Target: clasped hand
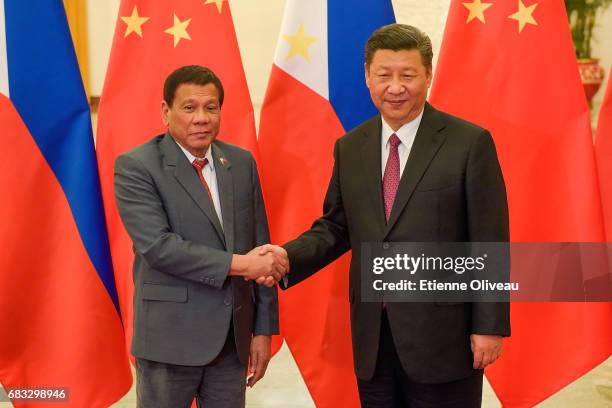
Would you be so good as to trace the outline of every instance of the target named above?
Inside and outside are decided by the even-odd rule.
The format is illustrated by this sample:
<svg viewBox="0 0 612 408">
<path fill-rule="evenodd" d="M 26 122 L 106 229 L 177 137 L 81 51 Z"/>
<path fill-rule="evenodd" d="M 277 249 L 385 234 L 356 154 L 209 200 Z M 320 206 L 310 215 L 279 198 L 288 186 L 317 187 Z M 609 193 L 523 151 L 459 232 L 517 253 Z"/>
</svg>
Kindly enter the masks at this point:
<svg viewBox="0 0 612 408">
<path fill-rule="evenodd" d="M 248 280 L 253 280 L 260 284 L 270 287 L 274 286 L 278 282 L 289 272 L 289 262 L 287 253 L 282 247 L 269 244 L 255 248 L 245 255 L 246 264 L 244 278 Z"/>
</svg>

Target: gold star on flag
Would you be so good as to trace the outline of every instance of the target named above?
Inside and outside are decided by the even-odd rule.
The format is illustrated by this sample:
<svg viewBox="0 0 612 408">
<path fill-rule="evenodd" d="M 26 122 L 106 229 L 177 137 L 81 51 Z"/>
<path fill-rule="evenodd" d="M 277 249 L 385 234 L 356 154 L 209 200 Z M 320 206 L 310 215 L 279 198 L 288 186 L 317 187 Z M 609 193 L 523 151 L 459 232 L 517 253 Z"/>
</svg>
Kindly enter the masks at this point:
<svg viewBox="0 0 612 408">
<path fill-rule="evenodd" d="M 174 25 L 163 32 L 170 34 L 174 37 L 174 45 L 175 49 L 181 39 L 192 40 L 188 32 L 187 33 L 187 28 L 191 21 L 191 18 L 184 21 L 180 21 L 176 14 L 174 14 Z"/>
<path fill-rule="evenodd" d="M 475 0 L 471 3 L 462 3 L 464 7 L 465 7 L 469 10 L 469 14 L 467 19 L 466 24 L 476 18 L 482 22 L 482 23 L 486 23 L 484 13 L 485 10 L 492 6 L 492 3 L 481 3 L 481 0 Z"/>
<path fill-rule="evenodd" d="M 223 12 L 222 11 L 222 9 L 224 0 L 206 0 L 204 4 L 206 5 L 209 4 L 216 4 L 219 13 Z"/>
<path fill-rule="evenodd" d="M 518 29 L 519 33 L 522 31 L 526 24 L 538 25 L 532 14 L 536 7 L 537 7 L 538 3 L 535 3 L 526 8 L 521 0 L 518 0 L 518 8 L 519 8 L 517 12 L 509 16 L 508 18 L 516 20 L 519 24 Z"/>
<path fill-rule="evenodd" d="M 312 37 L 305 35 L 303 23 L 302 25 L 301 23 L 295 36 L 287 35 L 283 35 L 283 39 L 287 41 L 290 45 L 290 50 L 286 60 L 288 60 L 297 55 L 300 55 L 306 59 L 306 61 L 310 62 L 310 59 L 308 49 L 313 43 L 317 41 L 317 37 Z"/>
<path fill-rule="evenodd" d="M 120 17 L 123 22 L 127 25 L 125 33 L 124 38 L 128 36 L 129 34 L 134 33 L 138 35 L 139 37 L 143 38 L 142 29 L 143 24 L 151 18 L 149 17 L 141 17 L 138 13 L 137 6 L 135 5 L 132 12 L 131 16 L 124 16 Z"/>
</svg>

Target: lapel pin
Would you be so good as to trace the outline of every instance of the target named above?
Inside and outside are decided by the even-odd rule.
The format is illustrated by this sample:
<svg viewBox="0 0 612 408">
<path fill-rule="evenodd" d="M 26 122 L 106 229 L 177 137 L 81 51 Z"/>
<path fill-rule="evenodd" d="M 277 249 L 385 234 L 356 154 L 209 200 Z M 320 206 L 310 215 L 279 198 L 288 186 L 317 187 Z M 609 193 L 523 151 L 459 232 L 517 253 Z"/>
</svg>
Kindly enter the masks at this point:
<svg viewBox="0 0 612 408">
<path fill-rule="evenodd" d="M 224 166 L 226 166 L 228 162 L 227 159 L 223 158 L 225 157 L 220 157 L 219 159 L 220 163 Z"/>
</svg>

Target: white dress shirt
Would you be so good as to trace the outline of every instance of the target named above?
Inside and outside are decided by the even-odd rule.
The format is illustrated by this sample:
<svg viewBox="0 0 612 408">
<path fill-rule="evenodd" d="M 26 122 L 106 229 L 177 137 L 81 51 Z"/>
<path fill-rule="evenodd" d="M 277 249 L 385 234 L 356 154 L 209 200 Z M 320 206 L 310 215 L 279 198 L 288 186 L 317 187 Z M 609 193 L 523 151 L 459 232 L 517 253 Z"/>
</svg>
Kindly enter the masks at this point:
<svg viewBox="0 0 612 408">
<path fill-rule="evenodd" d="M 400 166 L 400 178 L 403 173 L 418 129 L 423 115 L 423 109 L 415 119 L 405 124 L 395 132 L 385 121 L 382 117 L 381 146 L 381 180 L 384 175 L 386 165 L 390 151 L 390 145 L 389 140 L 392 134 L 395 133 L 401 142 L 398 146 L 398 150 Z"/>
<path fill-rule="evenodd" d="M 209 188 L 216 213 L 219 219 L 221 226 L 223 226 L 223 223 L 221 209 L 219 195 L 217 181 L 212 153 L 212 145 L 210 145 L 204 157 L 197 157 L 193 155 L 175 140 L 177 144 L 181 149 L 191 165 L 195 159 L 208 159 L 208 163 L 202 170 L 204 178 Z M 196 171 L 195 167 L 193 171 Z"/>
</svg>

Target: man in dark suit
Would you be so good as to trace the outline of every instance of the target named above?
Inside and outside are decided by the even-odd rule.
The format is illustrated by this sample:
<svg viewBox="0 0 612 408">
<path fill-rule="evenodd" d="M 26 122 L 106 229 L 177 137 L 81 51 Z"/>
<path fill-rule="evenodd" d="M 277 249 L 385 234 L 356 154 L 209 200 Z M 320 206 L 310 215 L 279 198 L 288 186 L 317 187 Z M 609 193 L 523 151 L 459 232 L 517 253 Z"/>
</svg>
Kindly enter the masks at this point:
<svg viewBox="0 0 612 408">
<path fill-rule="evenodd" d="M 289 258 L 291 270 L 284 282 L 288 288 L 307 278 L 349 250 L 353 251 L 350 269 L 349 294 L 355 369 L 362 407 L 476 407 L 481 405 L 483 368 L 497 359 L 501 352 L 502 336 L 509 336 L 509 305 L 505 303 L 427 303 L 363 302 L 361 295 L 361 242 L 400 242 L 507 241 L 509 237 L 507 204 L 504 184 L 493 141 L 489 132 L 475 125 L 437 110 L 425 101 L 432 76 L 432 45 L 426 34 L 411 26 L 392 24 L 376 31 L 367 42 L 365 56 L 365 76 L 372 100 L 380 113 L 337 140 L 334 150 L 334 167 L 324 203 L 324 214 L 302 235 L 281 247 L 266 246 L 260 253 L 266 254 L 272 251 Z"/>
<path fill-rule="evenodd" d="M 276 288 L 255 286 L 253 279 L 264 276 L 276 281 L 286 273 L 287 262 L 276 255 L 263 258 L 250 250 L 269 241 L 268 226 L 255 162 L 250 153 L 235 146 L 215 140 L 219 130 L 223 91 L 222 83 L 211 70 L 198 66 L 187 66 L 174 71 L 165 81 L 161 115 L 168 131 L 118 158 L 115 164 L 115 195 L 121 218 L 133 242 L 135 254 L 133 270 L 135 287 L 133 353 L 136 358 L 138 407 L 189 407 L 194 397 L 206 407 L 244 407 L 247 365 L 250 360 L 248 385 L 252 386 L 263 376 L 270 357 L 270 335 L 278 333 L 278 308 Z"/>
</svg>

